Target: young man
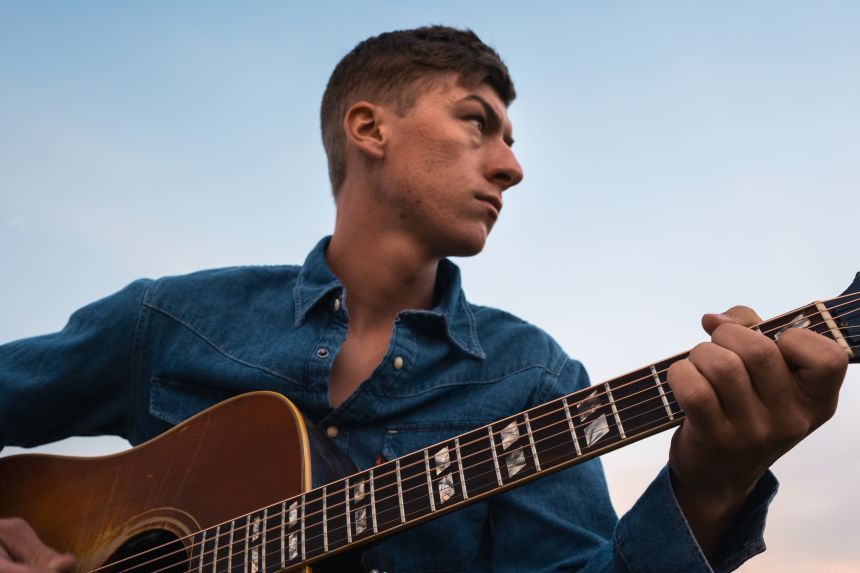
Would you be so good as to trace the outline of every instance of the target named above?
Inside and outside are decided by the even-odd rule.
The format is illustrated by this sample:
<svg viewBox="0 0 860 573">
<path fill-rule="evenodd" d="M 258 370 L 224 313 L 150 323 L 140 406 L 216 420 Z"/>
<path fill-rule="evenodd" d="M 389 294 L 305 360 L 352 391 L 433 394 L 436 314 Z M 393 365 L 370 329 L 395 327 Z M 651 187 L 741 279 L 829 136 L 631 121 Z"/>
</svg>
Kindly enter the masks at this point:
<svg viewBox="0 0 860 573">
<path fill-rule="evenodd" d="M 138 444 L 221 399 L 250 390 L 271 389 L 286 395 L 363 469 L 587 386 L 585 371 L 542 331 L 501 311 L 466 302 L 457 269 L 446 257 L 479 254 L 501 211 L 504 193 L 524 177 L 512 150 L 512 127 L 506 113 L 515 91 L 502 60 L 471 32 L 435 27 L 379 35 L 358 45 L 334 70 L 322 102 L 322 130 L 338 212 L 334 233 L 316 246 L 301 267 L 233 268 L 136 283 L 77 312 L 61 333 L 12 343 L 0 348 L 0 431 L 6 444 L 34 445 L 72 434 L 116 433 Z M 367 552 L 368 568 L 394 562 L 397 571 L 728 571 L 763 549 L 761 536 L 767 504 L 777 488 L 768 465 L 833 414 L 847 359 L 835 343 L 805 330 L 787 331 L 776 344 L 744 326 L 759 320 L 751 310 L 738 306 L 724 314 L 704 316 L 703 325 L 713 338 L 669 370 L 669 384 L 688 417 L 672 443 L 669 463 L 630 512 L 618 521 L 611 507 L 599 462 L 592 460 L 388 538 Z M 43 546 L 20 520 L 0 520 L 0 573 L 70 569 L 74 560 Z"/>
</svg>

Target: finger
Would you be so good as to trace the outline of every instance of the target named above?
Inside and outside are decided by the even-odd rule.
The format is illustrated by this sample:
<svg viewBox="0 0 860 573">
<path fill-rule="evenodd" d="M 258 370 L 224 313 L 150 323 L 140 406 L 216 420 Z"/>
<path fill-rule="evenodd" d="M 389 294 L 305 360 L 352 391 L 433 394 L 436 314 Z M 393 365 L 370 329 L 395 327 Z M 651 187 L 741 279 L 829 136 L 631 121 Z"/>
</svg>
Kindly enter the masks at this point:
<svg viewBox="0 0 860 573">
<path fill-rule="evenodd" d="M 748 327 L 761 323 L 762 320 L 753 309 L 745 306 L 735 306 L 720 314 L 705 314 L 702 318 L 702 325 L 704 329 L 709 335 L 713 333 L 716 328 L 722 324 L 727 323 L 733 323 Z"/>
<path fill-rule="evenodd" d="M 818 404 L 828 408 L 835 409 L 839 389 L 846 373 L 848 362 L 848 355 L 836 342 L 811 331 L 800 329 L 790 329 L 781 335 L 777 343 L 779 349 L 787 361 L 796 369 L 799 389 L 809 398 Z"/>
<path fill-rule="evenodd" d="M 10 560 L 25 566 L 25 570 L 55 570 L 50 565 L 56 561 L 61 566 L 65 566 L 68 562 L 69 557 L 74 558 L 68 555 L 63 555 L 42 543 L 33 529 L 27 522 L 19 518 L 0 519 L 0 537 L 4 549 Z M 1 568 L 0 573 L 4 573 Z"/>
<path fill-rule="evenodd" d="M 76 562 L 74 555 L 70 554 L 59 555 L 51 560 L 45 565 L 26 562 L 17 562 L 0 557 L 0 573 L 70 573 L 74 570 Z"/>
<path fill-rule="evenodd" d="M 762 403 L 771 409 L 785 407 L 792 400 L 794 389 L 792 376 L 783 356 L 776 344 L 765 336 L 748 328 L 735 323 L 725 323 L 717 328 L 712 335 L 712 342 L 737 355 L 747 373 L 748 379 Z"/>
<path fill-rule="evenodd" d="M 667 381 L 678 403 L 686 414 L 687 422 L 695 426 L 711 427 L 716 430 L 724 428 L 726 417 L 719 400 L 712 386 L 693 364 L 689 359 L 678 361 L 671 365 L 667 373 Z"/>
<path fill-rule="evenodd" d="M 745 365 L 741 358 L 734 352 L 714 343 L 702 343 L 691 351 L 689 359 L 711 386 L 723 409 L 733 426 L 744 426 L 758 418 L 764 407 L 763 403 L 754 389 Z"/>
</svg>

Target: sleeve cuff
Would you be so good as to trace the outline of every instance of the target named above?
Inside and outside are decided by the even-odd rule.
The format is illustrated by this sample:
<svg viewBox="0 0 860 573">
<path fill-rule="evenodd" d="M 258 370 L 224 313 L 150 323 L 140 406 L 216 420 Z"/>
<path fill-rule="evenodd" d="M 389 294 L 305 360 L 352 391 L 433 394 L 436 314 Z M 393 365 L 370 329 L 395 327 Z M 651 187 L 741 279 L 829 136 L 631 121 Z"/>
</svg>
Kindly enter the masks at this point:
<svg viewBox="0 0 860 573">
<path fill-rule="evenodd" d="M 713 567 L 708 562 L 701 550 L 679 506 L 672 488 L 667 464 L 629 512 L 623 516 L 615 530 L 614 541 L 617 551 L 630 573 L 643 573 L 657 571 L 668 573 L 720 573 L 732 571 L 753 556 L 765 550 L 763 534 L 768 507 L 778 488 L 778 482 L 770 470 L 760 479 L 742 508 L 735 526 L 728 533 Z"/>
</svg>

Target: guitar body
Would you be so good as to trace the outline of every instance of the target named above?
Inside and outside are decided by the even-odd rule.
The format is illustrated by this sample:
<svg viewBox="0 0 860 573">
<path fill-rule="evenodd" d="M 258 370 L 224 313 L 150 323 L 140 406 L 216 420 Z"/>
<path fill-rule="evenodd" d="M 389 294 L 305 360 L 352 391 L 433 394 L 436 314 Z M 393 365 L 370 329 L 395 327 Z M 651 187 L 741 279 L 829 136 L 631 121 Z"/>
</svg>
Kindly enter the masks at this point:
<svg viewBox="0 0 860 573">
<path fill-rule="evenodd" d="M 4 516 L 19 516 L 29 522 L 44 542 L 62 552 L 75 553 L 79 571 L 90 571 L 109 561 L 169 543 L 161 552 L 173 554 L 140 567 L 137 571 L 173 570 L 186 572 L 195 556 L 191 546 L 194 533 L 309 490 L 313 482 L 334 479 L 352 467 L 334 453 L 334 446 L 315 434 L 315 427 L 306 424 L 298 410 L 284 396 L 269 392 L 256 392 L 231 399 L 204 411 L 162 435 L 126 452 L 98 458 L 77 458 L 27 454 L 0 459 L 0 509 Z M 146 553 L 141 563 L 151 560 L 153 553 Z"/>
</svg>

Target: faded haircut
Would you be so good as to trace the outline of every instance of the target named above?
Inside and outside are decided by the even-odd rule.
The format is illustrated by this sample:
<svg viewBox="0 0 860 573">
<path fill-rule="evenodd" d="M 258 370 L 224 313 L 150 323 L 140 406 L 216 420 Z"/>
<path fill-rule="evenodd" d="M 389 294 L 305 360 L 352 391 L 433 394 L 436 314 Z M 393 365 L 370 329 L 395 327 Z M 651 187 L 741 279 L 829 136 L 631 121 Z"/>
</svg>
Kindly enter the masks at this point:
<svg viewBox="0 0 860 573">
<path fill-rule="evenodd" d="M 333 193 L 337 194 L 346 177 L 345 152 L 345 138 L 342 125 L 346 112 L 353 103 L 364 100 L 383 105 L 393 105 L 396 112 L 401 115 L 409 111 L 428 84 L 445 74 L 456 73 L 461 86 L 469 88 L 488 83 L 507 107 L 515 98 L 515 90 L 507 68 L 495 50 L 484 44 L 474 32 L 443 26 L 429 26 L 414 29 L 388 32 L 367 39 L 360 43 L 337 64 L 330 78 L 323 96 L 320 114 L 322 138 L 328 161 L 329 175 Z"/>
</svg>

